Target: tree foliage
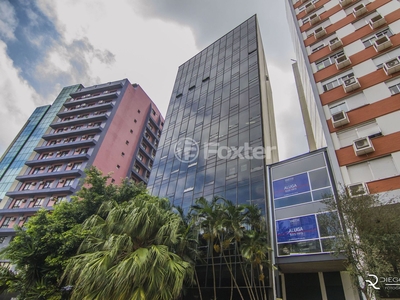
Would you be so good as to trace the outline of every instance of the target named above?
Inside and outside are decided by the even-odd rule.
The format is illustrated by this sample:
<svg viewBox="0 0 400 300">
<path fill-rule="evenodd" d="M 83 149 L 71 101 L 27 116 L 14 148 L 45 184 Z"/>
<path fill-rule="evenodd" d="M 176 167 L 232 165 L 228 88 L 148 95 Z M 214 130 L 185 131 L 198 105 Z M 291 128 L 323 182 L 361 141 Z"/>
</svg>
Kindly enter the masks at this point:
<svg viewBox="0 0 400 300">
<path fill-rule="evenodd" d="M 15 280 L 8 281 L 8 290 L 19 292 L 21 299 L 57 299 L 63 297 L 58 283 L 69 260 L 75 254 L 80 244 L 89 232 L 82 229 L 82 223 L 99 209 L 103 202 L 112 200 L 119 204 L 147 191 L 143 188 L 126 180 L 120 187 L 113 185 L 106 185 L 109 176 L 103 176 L 101 172 L 94 167 L 86 171 L 85 185 L 70 202 L 62 202 L 56 205 L 53 210 L 39 210 L 22 228 L 16 227 L 16 235 L 7 248 L 3 250 L 1 255 L 5 258 L 10 260 L 16 271 Z M 0 275 L 0 281 L 5 277 Z"/>
<path fill-rule="evenodd" d="M 180 295 L 184 282 L 192 280 L 193 270 L 193 265 L 176 253 L 182 242 L 181 236 L 184 223 L 180 215 L 173 212 L 167 200 L 144 194 L 132 199 L 128 202 L 123 204 L 107 203 L 99 210 L 103 213 L 107 212 L 105 219 L 96 214 L 85 221 L 83 229 L 91 232 L 81 244 L 78 255 L 71 259 L 65 271 L 65 277 L 68 284 L 74 285 L 72 299 L 163 299 L 168 300 L 175 299 Z"/>
<path fill-rule="evenodd" d="M 241 298 L 254 300 L 263 299 L 267 299 L 266 282 L 271 265 L 268 258 L 268 255 L 271 249 L 268 245 L 267 236 L 266 223 L 261 214 L 261 210 L 256 205 L 235 205 L 231 202 L 222 198 L 216 197 L 212 201 L 208 201 L 204 198 L 197 199 L 190 214 L 194 225 L 201 239 L 207 242 L 207 261 L 211 261 L 214 299 L 217 299 L 217 277 L 215 269 L 215 259 L 219 258 L 223 260 L 230 274 L 231 284 L 231 299 L 233 296 L 234 288 Z M 244 286 L 240 286 L 236 279 L 235 272 L 235 268 L 239 269 L 244 280 Z M 242 293 L 243 289 L 247 290 L 247 294 Z"/>
<path fill-rule="evenodd" d="M 374 289 L 369 286 L 366 281 L 372 279 L 368 274 L 373 274 L 379 277 L 395 276 L 400 277 L 399 269 L 400 265 L 400 249 L 399 245 L 400 237 L 400 224 L 399 220 L 400 212 L 400 204 L 387 197 L 374 195 L 363 195 L 355 197 L 351 197 L 345 192 L 340 194 L 337 199 L 331 198 L 326 202 L 331 211 L 338 211 L 340 218 L 340 224 L 336 219 L 334 214 L 325 214 L 325 218 L 321 219 L 336 238 L 334 245 L 335 255 L 345 255 L 347 262 L 347 268 L 352 276 L 354 284 L 367 299 L 377 298 L 386 293 L 383 283 L 380 283 L 380 291 Z"/>
</svg>

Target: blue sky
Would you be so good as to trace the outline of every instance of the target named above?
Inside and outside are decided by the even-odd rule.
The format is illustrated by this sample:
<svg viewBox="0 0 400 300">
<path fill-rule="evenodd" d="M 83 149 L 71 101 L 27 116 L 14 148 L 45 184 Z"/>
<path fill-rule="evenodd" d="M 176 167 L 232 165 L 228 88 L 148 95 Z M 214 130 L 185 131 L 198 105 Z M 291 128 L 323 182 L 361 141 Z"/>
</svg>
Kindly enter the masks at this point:
<svg viewBox="0 0 400 300">
<path fill-rule="evenodd" d="M 89 0 L 82 1 L 73 0 L 0 0 L 0 100 L 1 104 L 0 117 L 0 154 L 4 151 L 23 125 L 36 106 L 51 104 L 62 87 L 79 83 L 86 86 L 126 78 L 133 82 L 139 83 L 165 116 L 178 66 L 254 14 L 258 16 L 273 92 L 278 132 L 278 143 L 281 159 L 304 153 L 307 149 L 305 135 L 302 125 L 290 60 L 295 58 L 286 19 L 284 1 L 268 0 Z"/>
</svg>

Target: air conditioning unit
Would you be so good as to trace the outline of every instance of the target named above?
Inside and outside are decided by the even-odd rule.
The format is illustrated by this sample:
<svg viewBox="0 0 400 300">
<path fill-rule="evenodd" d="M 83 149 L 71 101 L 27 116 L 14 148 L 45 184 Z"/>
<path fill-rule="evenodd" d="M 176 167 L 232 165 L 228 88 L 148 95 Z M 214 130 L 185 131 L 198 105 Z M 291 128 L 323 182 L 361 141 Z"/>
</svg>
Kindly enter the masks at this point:
<svg viewBox="0 0 400 300">
<path fill-rule="evenodd" d="M 314 14 L 309 17 L 309 18 L 311 25 L 313 25 L 320 21 L 321 19 L 319 15 L 315 14 Z"/>
<path fill-rule="evenodd" d="M 314 37 L 317 39 L 325 35 L 326 33 L 326 32 L 325 28 L 321 27 L 320 27 L 316 29 L 315 29 L 314 33 Z"/>
<path fill-rule="evenodd" d="M 27 199 L 23 199 L 22 202 L 22 203 L 26 203 L 27 201 Z"/>
<path fill-rule="evenodd" d="M 36 182 L 32 182 L 31 185 L 34 186 L 36 185 Z"/>
<path fill-rule="evenodd" d="M 82 105 L 77 105 L 76 107 L 78 110 L 81 106 Z"/>
<path fill-rule="evenodd" d="M 379 27 L 387 23 L 384 17 L 380 15 L 377 15 L 369 20 L 369 24 L 372 29 L 378 28 Z"/>
<path fill-rule="evenodd" d="M 71 126 L 71 129 L 75 129 L 76 127 L 75 126 Z"/>
<path fill-rule="evenodd" d="M 17 219 L 15 217 L 11 217 L 10 219 L 11 221 L 15 221 Z"/>
<path fill-rule="evenodd" d="M 351 64 L 351 62 L 349 58 L 345 55 L 342 55 L 338 57 L 334 60 L 337 62 L 335 62 L 337 69 L 341 69 L 346 67 L 347 66 Z"/>
<path fill-rule="evenodd" d="M 54 168 L 54 166 L 49 166 L 48 168 L 49 170 Z"/>
<path fill-rule="evenodd" d="M 79 148 L 74 151 L 76 152 L 80 152 L 82 150 Z"/>
<path fill-rule="evenodd" d="M 311 2 L 305 5 L 306 11 L 308 13 L 315 9 L 315 4 Z"/>
<path fill-rule="evenodd" d="M 84 135 L 82 136 L 82 140 L 84 140 L 88 138 L 86 137 L 88 136 Z"/>
<path fill-rule="evenodd" d="M 88 126 L 92 126 L 94 124 L 92 123 L 88 123 Z"/>
<path fill-rule="evenodd" d="M 353 147 L 356 155 L 358 156 L 373 152 L 375 151 L 375 150 L 371 141 L 369 137 L 364 137 L 353 141 Z"/>
<path fill-rule="evenodd" d="M 392 43 L 389 37 L 385 35 L 376 39 L 373 44 L 374 47 L 377 52 L 381 51 L 392 46 Z"/>
<path fill-rule="evenodd" d="M 97 115 L 100 113 L 98 112 L 97 111 L 92 114 Z"/>
<path fill-rule="evenodd" d="M 72 163 L 68 163 L 67 166 L 70 167 L 72 166 Z"/>
<path fill-rule="evenodd" d="M 66 180 L 62 179 L 58 181 L 60 182 L 58 183 L 62 183 Z"/>
<path fill-rule="evenodd" d="M 344 7 L 348 5 L 353 1 L 351 0 L 339 0 L 339 2 L 342 8 L 343 7 Z"/>
<path fill-rule="evenodd" d="M 363 4 L 357 5 L 357 6 L 353 8 L 353 15 L 356 17 L 358 17 L 366 13 L 367 11 L 367 7 L 362 3 Z"/>
<path fill-rule="evenodd" d="M 68 138 L 66 138 L 65 137 L 64 142 L 68 142 Z"/>
<path fill-rule="evenodd" d="M 41 168 L 40 166 L 40 170 L 44 170 L 45 168 L 43 165 Z"/>
<path fill-rule="evenodd" d="M 20 221 L 24 221 L 25 219 L 25 217 L 23 215 L 21 218 L 20 216 Z"/>
<path fill-rule="evenodd" d="M 104 100 L 101 100 L 97 103 L 99 104 L 103 104 L 104 102 Z"/>
<path fill-rule="evenodd" d="M 86 107 L 87 105 L 88 104 L 85 103 L 81 104 L 81 107 Z"/>
<path fill-rule="evenodd" d="M 383 68 L 386 74 L 389 75 L 390 75 L 396 72 L 400 71 L 400 62 L 399 57 L 397 57 L 388 61 L 383 64 Z"/>
<path fill-rule="evenodd" d="M 329 41 L 329 47 L 331 51 L 336 49 L 342 46 L 342 41 L 337 37 Z"/>
<path fill-rule="evenodd" d="M 40 180 L 39 185 L 41 185 L 45 182 L 41 181 Z"/>
<path fill-rule="evenodd" d="M 351 184 L 347 186 L 347 188 L 348 192 L 351 197 L 355 197 L 369 194 L 368 187 L 365 183 L 354 183 L 356 184 Z"/>
<path fill-rule="evenodd" d="M 103 94 L 108 94 L 110 92 L 108 91 L 104 91 Z"/>
<path fill-rule="evenodd" d="M 51 152 L 47 154 L 51 156 L 52 154 L 53 156 L 53 152 Z"/>
<path fill-rule="evenodd" d="M 353 77 L 352 77 L 343 81 L 343 87 L 346 93 L 347 93 L 359 88 L 360 86 L 360 84 L 357 78 Z"/>
<path fill-rule="evenodd" d="M 60 143 L 61 141 L 61 139 L 56 140 L 57 143 Z"/>
<path fill-rule="evenodd" d="M 333 114 L 331 119 L 332 121 L 333 127 L 336 128 L 347 124 L 350 122 L 347 113 L 344 111 L 340 111 L 340 112 Z"/>
</svg>

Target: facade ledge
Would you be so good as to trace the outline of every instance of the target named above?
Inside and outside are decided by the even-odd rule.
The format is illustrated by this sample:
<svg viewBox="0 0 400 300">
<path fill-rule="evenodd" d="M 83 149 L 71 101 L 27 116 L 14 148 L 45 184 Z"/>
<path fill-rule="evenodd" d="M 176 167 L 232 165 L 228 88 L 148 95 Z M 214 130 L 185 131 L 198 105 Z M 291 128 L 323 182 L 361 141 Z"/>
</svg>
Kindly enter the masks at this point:
<svg viewBox="0 0 400 300">
<path fill-rule="evenodd" d="M 61 143 L 53 145 L 48 145 L 34 148 L 35 152 L 39 153 L 48 152 L 46 151 L 54 152 L 60 150 L 74 148 L 79 148 L 87 146 L 92 146 L 96 144 L 98 142 L 93 139 L 89 140 L 88 140 L 73 142 L 69 142 Z"/>
<path fill-rule="evenodd" d="M 18 176 L 17 175 L 16 180 L 23 181 L 31 180 L 35 181 L 47 178 L 73 176 L 71 175 L 77 176 L 81 176 L 85 173 L 83 171 L 79 169 L 74 169 L 76 170 L 70 170 L 55 172 L 49 172 L 37 174 L 31 174 Z"/>
<path fill-rule="evenodd" d="M 36 166 L 48 165 L 61 162 L 62 163 L 80 160 L 88 160 L 90 156 L 89 154 L 80 154 L 76 155 L 70 155 L 62 157 L 48 158 L 50 159 L 34 160 L 28 161 L 24 164 L 31 167 Z"/>
<path fill-rule="evenodd" d="M 37 195 L 43 195 L 54 194 L 58 193 L 71 194 L 74 192 L 75 188 L 68 186 L 69 187 L 51 188 L 44 189 L 28 190 L 17 191 L 7 192 L 6 196 L 15 198 L 16 197 L 33 197 Z"/>
</svg>

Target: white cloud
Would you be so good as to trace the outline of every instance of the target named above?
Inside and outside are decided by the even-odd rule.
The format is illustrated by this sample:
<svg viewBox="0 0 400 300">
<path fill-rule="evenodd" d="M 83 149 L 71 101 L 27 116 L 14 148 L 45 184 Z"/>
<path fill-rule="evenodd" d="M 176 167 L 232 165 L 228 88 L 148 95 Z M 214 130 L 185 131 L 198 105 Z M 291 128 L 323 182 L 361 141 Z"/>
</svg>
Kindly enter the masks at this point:
<svg viewBox="0 0 400 300">
<path fill-rule="evenodd" d="M 0 126 L 1 130 L 0 141 L 0 153 L 2 153 L 8 146 L 25 123 L 35 108 L 34 99 L 35 101 L 39 97 L 26 81 L 21 78 L 18 70 L 14 68 L 13 63 L 7 55 L 6 50 L 7 47 L 4 42 L 0 41 L 0 74 L 7 74 L 7 76 L 0 76 Z"/>
<path fill-rule="evenodd" d="M 16 39 L 14 33 L 18 23 L 14 9 L 8 1 L 7 0 L 5 1 L 0 1 L 0 37 L 2 37 L 6 40 L 14 40 Z"/>
</svg>

